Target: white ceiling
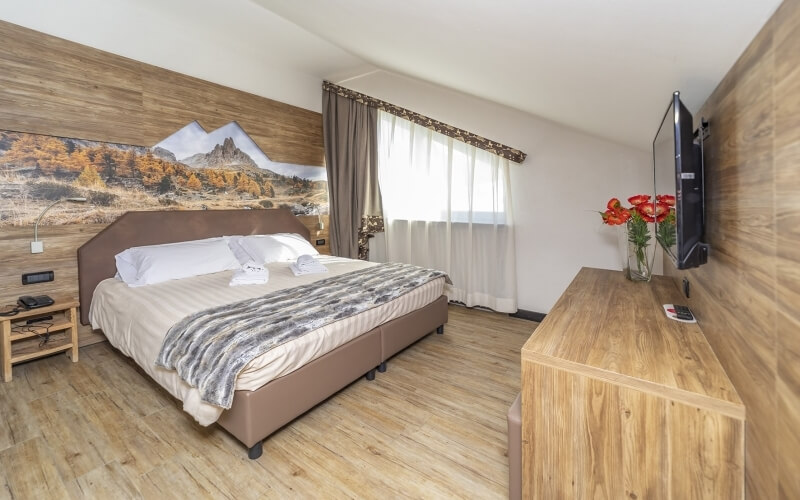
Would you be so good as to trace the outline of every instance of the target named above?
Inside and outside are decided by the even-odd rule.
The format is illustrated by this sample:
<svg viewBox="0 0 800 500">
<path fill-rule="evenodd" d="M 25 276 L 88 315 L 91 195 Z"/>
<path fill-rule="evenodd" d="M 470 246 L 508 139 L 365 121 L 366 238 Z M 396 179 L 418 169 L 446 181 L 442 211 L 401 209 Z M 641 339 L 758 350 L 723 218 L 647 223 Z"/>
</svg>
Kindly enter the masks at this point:
<svg viewBox="0 0 800 500">
<path fill-rule="evenodd" d="M 780 0 L 442 0 L 340 0 L 251 0 L 375 66 L 414 77 L 516 108 L 590 133 L 642 149 L 648 149 L 673 90 L 680 90 L 687 107 L 695 113 L 780 3 Z"/>
</svg>

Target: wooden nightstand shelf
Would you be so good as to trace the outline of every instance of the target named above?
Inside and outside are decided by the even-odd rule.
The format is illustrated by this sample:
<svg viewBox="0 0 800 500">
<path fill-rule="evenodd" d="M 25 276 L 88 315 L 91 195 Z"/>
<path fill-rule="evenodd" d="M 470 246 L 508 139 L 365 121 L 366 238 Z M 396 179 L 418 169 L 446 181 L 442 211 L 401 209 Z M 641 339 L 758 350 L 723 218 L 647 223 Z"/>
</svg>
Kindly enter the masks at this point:
<svg viewBox="0 0 800 500">
<path fill-rule="evenodd" d="M 74 362 L 78 362 L 78 334 L 76 309 L 79 305 L 78 301 L 70 298 L 56 298 L 55 303 L 50 306 L 22 311 L 18 315 L 7 317 L 0 317 L 0 331 L 2 338 L 0 345 L 0 355 L 2 359 L 3 381 L 8 382 L 12 380 L 12 365 L 64 351 Z M 26 321 L 45 316 L 52 316 L 52 319 L 28 325 Z M 40 346 L 44 334 L 49 334 L 48 342 Z"/>
</svg>

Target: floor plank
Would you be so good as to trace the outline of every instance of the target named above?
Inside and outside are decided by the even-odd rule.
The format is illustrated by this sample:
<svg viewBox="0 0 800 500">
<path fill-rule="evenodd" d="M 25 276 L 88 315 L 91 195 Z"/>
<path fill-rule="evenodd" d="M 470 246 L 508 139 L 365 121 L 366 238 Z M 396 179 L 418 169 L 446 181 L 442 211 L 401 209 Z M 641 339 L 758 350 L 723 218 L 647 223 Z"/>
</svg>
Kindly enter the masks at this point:
<svg viewBox="0 0 800 500">
<path fill-rule="evenodd" d="M 54 453 L 53 457 L 63 479 L 72 480 L 114 459 L 107 436 L 91 424 L 79 405 L 77 393 L 71 387 L 42 398 L 32 401 L 30 405 L 45 439 Z"/>
<path fill-rule="evenodd" d="M 42 434 L 36 422 L 27 400 L 22 392 L 17 390 L 7 390 L 8 384 L 0 384 L 0 397 L 3 403 L 0 407 L 0 451 Z"/>
<path fill-rule="evenodd" d="M 64 356 L 53 356 L 14 367 L 14 381 L 0 386 L 0 499 L 51 498 L 221 498 L 242 499 L 303 497 L 348 498 L 504 498 L 507 494 L 506 411 L 519 390 L 520 349 L 537 324 L 499 314 L 452 306 L 444 335 L 430 335 L 389 360 L 387 373 L 379 373 L 373 382 L 361 379 L 273 435 L 264 444 L 264 454 L 256 461 L 247 460 L 244 447 L 218 426 L 201 427 L 180 410 L 180 406 L 127 359 L 104 342 L 81 349 L 81 363 L 73 364 Z"/>
<path fill-rule="evenodd" d="M 0 466 L 2 466 L 3 475 L 2 480 L 3 488 L 8 498 L 19 499 L 54 498 L 67 498 L 67 492 L 54 460 L 54 454 L 42 437 L 36 437 L 0 452 Z"/>
<path fill-rule="evenodd" d="M 93 470 L 77 479 L 77 483 L 79 488 L 79 493 L 76 491 L 82 498 L 103 500 L 106 499 L 139 499 L 143 496 L 135 483 L 118 462 L 110 462 L 104 466 Z"/>
</svg>

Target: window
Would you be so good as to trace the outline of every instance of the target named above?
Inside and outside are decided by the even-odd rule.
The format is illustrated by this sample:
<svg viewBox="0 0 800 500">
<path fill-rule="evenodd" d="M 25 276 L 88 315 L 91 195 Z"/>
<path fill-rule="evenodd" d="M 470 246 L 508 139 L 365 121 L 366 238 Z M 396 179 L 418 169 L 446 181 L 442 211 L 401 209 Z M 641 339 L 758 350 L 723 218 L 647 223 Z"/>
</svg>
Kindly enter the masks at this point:
<svg viewBox="0 0 800 500">
<path fill-rule="evenodd" d="M 384 206 L 385 218 L 392 219 L 422 221 L 446 221 L 464 223 L 493 224 L 505 224 L 509 201 L 507 192 L 508 160 L 406 120 L 381 111 L 378 124 L 379 174 Z"/>
</svg>

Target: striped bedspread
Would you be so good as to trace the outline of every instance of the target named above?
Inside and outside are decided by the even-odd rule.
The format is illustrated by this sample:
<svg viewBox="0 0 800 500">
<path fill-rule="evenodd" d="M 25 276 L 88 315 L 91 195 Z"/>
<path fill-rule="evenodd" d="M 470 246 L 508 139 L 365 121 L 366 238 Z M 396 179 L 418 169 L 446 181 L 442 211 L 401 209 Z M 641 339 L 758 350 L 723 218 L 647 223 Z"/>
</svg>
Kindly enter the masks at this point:
<svg viewBox="0 0 800 500">
<path fill-rule="evenodd" d="M 424 284 L 446 275 L 441 272 L 398 263 L 382 264 L 321 280 L 314 283 L 278 291 L 256 298 L 215 307 L 188 316 L 177 323 L 167 333 L 156 361 L 157 366 L 175 370 L 184 381 L 197 388 L 203 401 L 227 409 L 232 405 L 237 375 L 250 361 L 273 348 L 326 325 L 351 316 L 388 302 Z"/>
</svg>

